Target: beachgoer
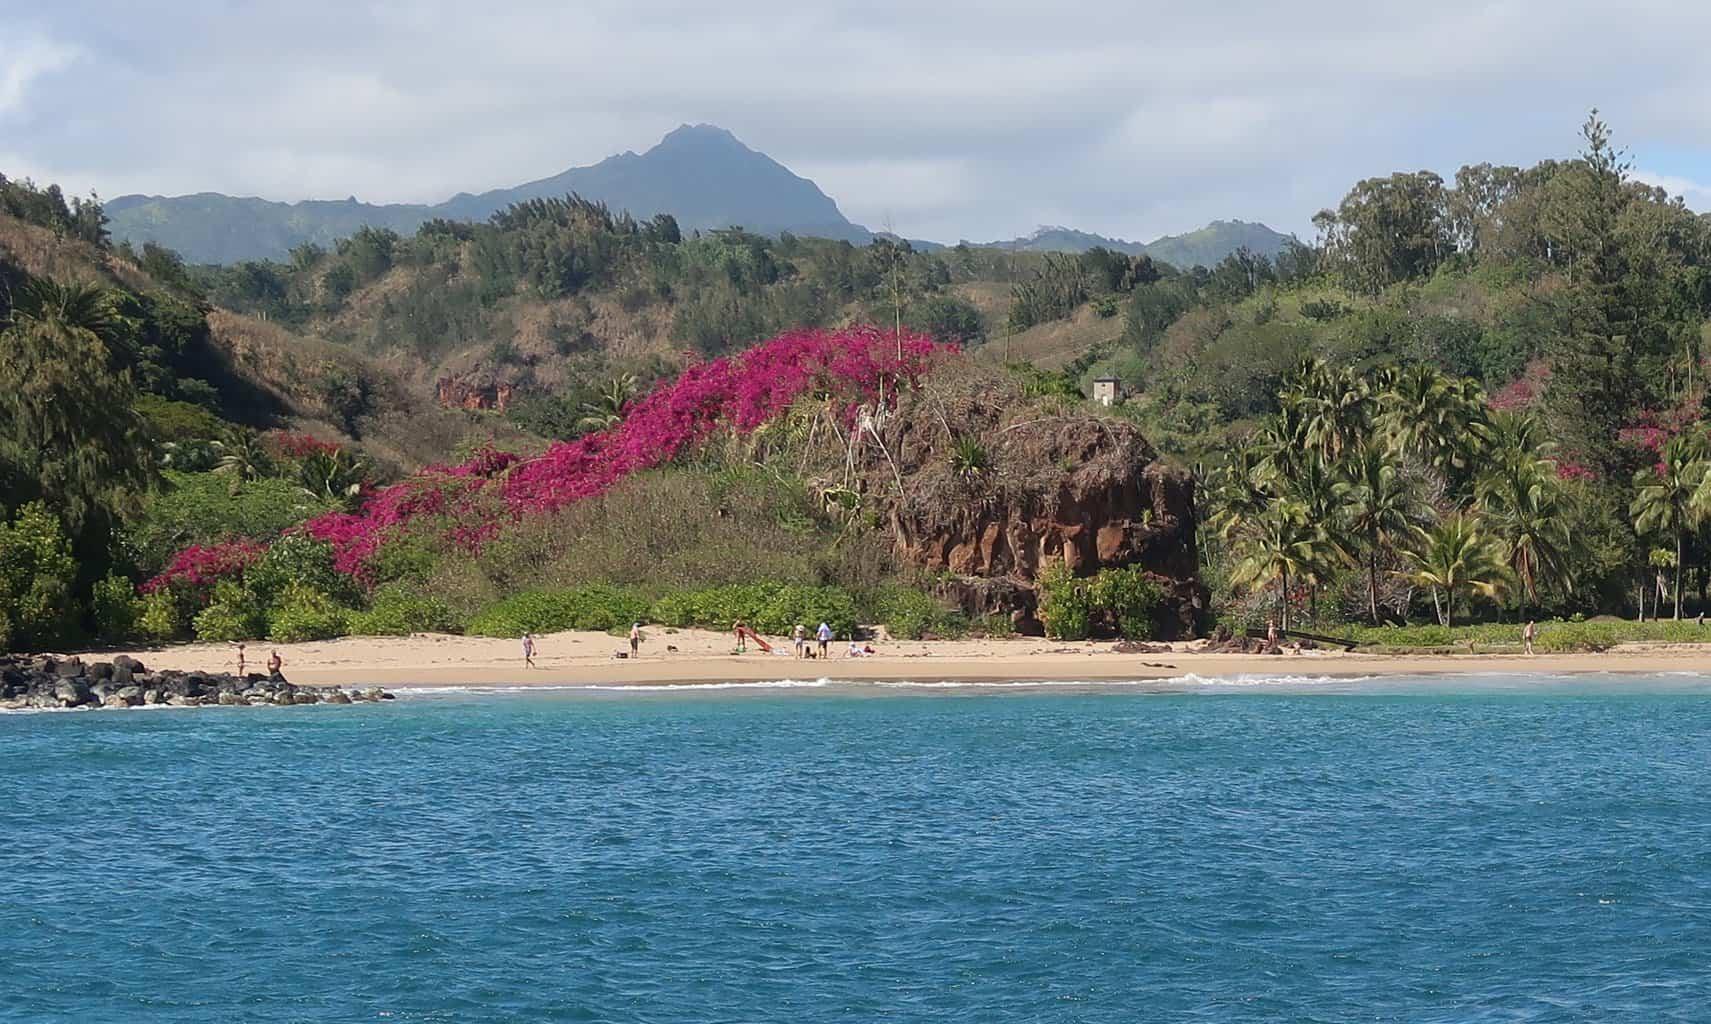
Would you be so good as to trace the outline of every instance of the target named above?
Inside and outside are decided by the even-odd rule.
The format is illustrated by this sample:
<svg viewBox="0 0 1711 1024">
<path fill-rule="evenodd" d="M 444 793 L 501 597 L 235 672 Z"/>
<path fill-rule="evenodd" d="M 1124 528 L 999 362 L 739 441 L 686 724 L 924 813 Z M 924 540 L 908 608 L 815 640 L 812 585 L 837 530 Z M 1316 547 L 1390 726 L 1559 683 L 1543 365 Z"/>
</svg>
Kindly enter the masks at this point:
<svg viewBox="0 0 1711 1024">
<path fill-rule="evenodd" d="M 270 654 L 267 664 L 270 676 L 273 680 L 277 681 L 283 678 L 281 672 L 283 661 L 277 650 L 272 650 Z"/>
<path fill-rule="evenodd" d="M 522 637 L 522 650 L 526 666 L 530 668 L 536 668 L 534 660 L 535 648 L 535 641 L 531 633 L 525 632 Z"/>
<path fill-rule="evenodd" d="M 629 634 L 629 638 L 631 657 L 633 659 L 639 657 L 639 644 L 642 638 L 640 623 L 637 622 L 633 624 Z"/>
<path fill-rule="evenodd" d="M 824 659 L 829 657 L 829 645 L 833 637 L 833 631 L 827 622 L 822 621 L 815 632 L 818 641 L 820 658 Z"/>
<path fill-rule="evenodd" d="M 857 641 L 852 639 L 849 643 L 847 650 L 847 656 L 851 658 L 856 658 L 863 657 L 865 653 Z"/>
<path fill-rule="evenodd" d="M 1525 655 L 1532 655 L 1535 653 L 1534 646 L 1534 642 L 1536 638 L 1536 622 L 1530 619 L 1525 626 L 1522 635 L 1524 650 Z"/>
<path fill-rule="evenodd" d="M 746 640 L 747 628 L 746 623 L 742 620 L 737 620 L 734 624 L 734 631 L 736 636 L 738 653 L 746 652 Z"/>
<path fill-rule="evenodd" d="M 240 678 L 246 674 L 246 648 L 244 643 L 240 642 L 236 644 L 236 673 Z"/>
<path fill-rule="evenodd" d="M 1277 626 L 1275 620 L 1268 619 L 1267 628 L 1265 653 L 1276 653 L 1280 650 L 1279 645 L 1279 636 Z"/>
<path fill-rule="evenodd" d="M 803 624 L 798 623 L 792 631 L 792 635 L 796 658 L 801 660 L 804 656 L 807 644 L 807 630 Z"/>
</svg>

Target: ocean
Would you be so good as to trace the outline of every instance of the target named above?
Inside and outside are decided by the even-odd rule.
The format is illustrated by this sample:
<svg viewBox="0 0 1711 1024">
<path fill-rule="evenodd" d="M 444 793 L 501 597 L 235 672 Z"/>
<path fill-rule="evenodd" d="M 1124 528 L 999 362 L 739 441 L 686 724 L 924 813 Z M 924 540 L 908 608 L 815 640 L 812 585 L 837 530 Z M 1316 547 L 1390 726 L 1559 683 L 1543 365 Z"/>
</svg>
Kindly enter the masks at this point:
<svg viewBox="0 0 1711 1024">
<path fill-rule="evenodd" d="M 680 690 L 448 691 L 373 706 L 0 714 L 0 1021 L 344 1022 L 1393 1021 L 1706 1021 L 1711 1013 L 1711 678 L 1691 676 L 1534 679 L 1497 676 L 1403 680 L 1239 679 L 1123 685 L 799 685 Z"/>
</svg>

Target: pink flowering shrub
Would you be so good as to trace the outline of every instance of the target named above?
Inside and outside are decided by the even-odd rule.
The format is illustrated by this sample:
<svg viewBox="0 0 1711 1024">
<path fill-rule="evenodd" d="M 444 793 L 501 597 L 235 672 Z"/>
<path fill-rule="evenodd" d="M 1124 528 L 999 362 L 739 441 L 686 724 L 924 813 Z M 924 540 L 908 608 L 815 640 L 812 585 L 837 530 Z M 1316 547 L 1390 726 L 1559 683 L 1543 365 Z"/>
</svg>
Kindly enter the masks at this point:
<svg viewBox="0 0 1711 1024">
<path fill-rule="evenodd" d="M 737 355 L 690 366 L 676 379 L 633 403 L 617 426 L 573 441 L 555 444 L 539 457 L 523 461 L 508 453 L 486 450 L 460 465 L 431 467 L 406 480 L 367 495 L 358 513 L 331 512 L 306 522 L 303 531 L 332 545 L 338 570 L 362 579 L 366 565 L 388 536 L 414 519 L 437 516 L 448 522 L 447 537 L 466 550 L 476 550 L 500 530 L 505 519 L 551 512 L 575 501 L 602 494 L 633 473 L 664 464 L 720 430 L 751 432 L 809 393 L 836 396 L 853 405 L 877 400 L 883 386 L 915 381 L 942 348 L 924 336 L 910 334 L 900 338 L 867 326 L 834 331 L 802 330 L 788 332 Z"/>
<path fill-rule="evenodd" d="M 338 444 L 320 440 L 308 434 L 279 430 L 270 432 L 263 437 L 265 445 L 275 457 L 286 459 L 302 459 L 317 454 L 332 454 L 341 448 Z"/>
<path fill-rule="evenodd" d="M 142 584 L 139 589 L 145 595 L 166 588 L 189 595 L 203 595 L 209 593 L 218 581 L 239 577 L 247 567 L 259 559 L 265 550 L 261 545 L 245 540 L 240 540 L 219 544 L 190 546 L 180 551 L 162 572 Z"/>
</svg>

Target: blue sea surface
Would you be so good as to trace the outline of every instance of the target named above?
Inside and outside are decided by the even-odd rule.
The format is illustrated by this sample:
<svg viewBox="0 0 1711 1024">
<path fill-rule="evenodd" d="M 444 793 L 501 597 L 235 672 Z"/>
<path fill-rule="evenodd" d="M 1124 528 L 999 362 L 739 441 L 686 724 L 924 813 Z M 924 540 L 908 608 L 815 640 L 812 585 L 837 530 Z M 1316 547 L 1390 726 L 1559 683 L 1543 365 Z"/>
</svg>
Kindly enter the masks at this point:
<svg viewBox="0 0 1711 1024">
<path fill-rule="evenodd" d="M 434 693 L 377 705 L 0 715 L 0 1021 L 384 1022 L 1261 1021 L 1705 1021 L 1711 1018 L 1711 681 L 1693 676 L 1627 679 L 1248 680 L 1077 686 L 886 686 Z"/>
</svg>

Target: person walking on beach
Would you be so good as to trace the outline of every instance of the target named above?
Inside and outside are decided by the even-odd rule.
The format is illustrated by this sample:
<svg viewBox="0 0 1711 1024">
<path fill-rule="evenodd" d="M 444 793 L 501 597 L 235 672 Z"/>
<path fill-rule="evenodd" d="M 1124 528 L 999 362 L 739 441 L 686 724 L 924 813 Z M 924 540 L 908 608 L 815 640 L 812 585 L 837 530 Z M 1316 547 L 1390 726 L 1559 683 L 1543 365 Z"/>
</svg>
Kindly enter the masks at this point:
<svg viewBox="0 0 1711 1024">
<path fill-rule="evenodd" d="M 1524 653 L 1530 656 L 1535 653 L 1534 646 L 1534 642 L 1536 638 L 1536 621 L 1529 620 L 1523 630 L 1522 636 L 1524 649 Z"/>
<path fill-rule="evenodd" d="M 267 665 L 271 681 L 282 681 L 283 677 L 281 672 L 283 664 L 283 660 L 276 650 L 271 650 Z"/>
<path fill-rule="evenodd" d="M 535 641 L 531 633 L 525 632 L 522 637 L 522 650 L 526 666 L 531 669 L 536 667 L 534 659 L 535 649 Z"/>
<path fill-rule="evenodd" d="M 833 631 L 827 622 L 822 621 L 816 631 L 816 636 L 819 646 L 819 655 L 821 659 L 829 658 L 829 645 L 833 638 Z"/>
<path fill-rule="evenodd" d="M 806 653 L 807 637 L 806 627 L 799 622 L 792 631 L 792 636 L 795 653 L 795 657 L 799 660 L 803 659 Z"/>
<path fill-rule="evenodd" d="M 629 634 L 630 654 L 632 659 L 639 657 L 639 644 L 642 638 L 640 623 L 637 622 L 633 624 Z"/>
</svg>

